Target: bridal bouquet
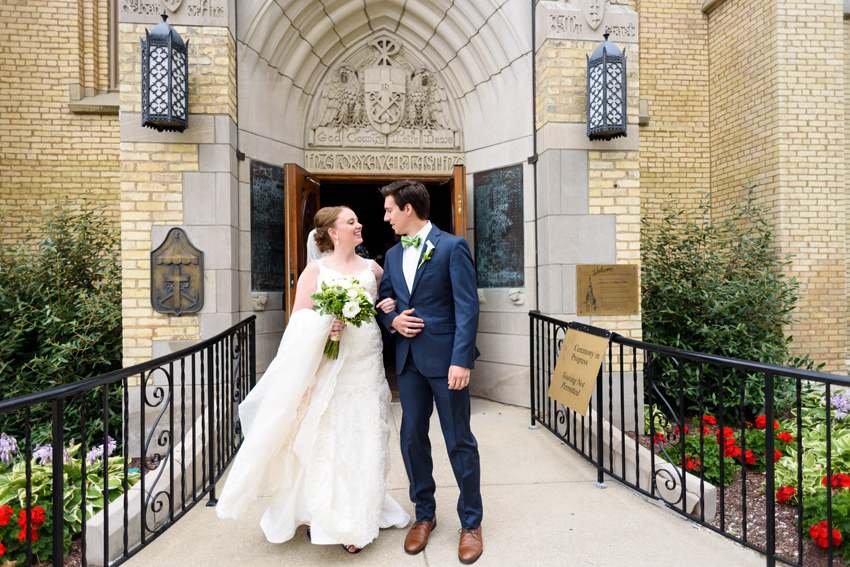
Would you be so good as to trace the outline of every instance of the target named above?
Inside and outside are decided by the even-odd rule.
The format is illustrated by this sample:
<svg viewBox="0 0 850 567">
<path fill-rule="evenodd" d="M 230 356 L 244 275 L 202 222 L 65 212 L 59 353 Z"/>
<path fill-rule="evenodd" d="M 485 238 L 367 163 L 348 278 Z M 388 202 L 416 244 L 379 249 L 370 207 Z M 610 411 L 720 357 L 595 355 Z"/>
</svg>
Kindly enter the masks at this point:
<svg viewBox="0 0 850 567">
<path fill-rule="evenodd" d="M 326 282 L 322 282 L 321 290 L 310 296 L 314 303 L 314 309 L 321 315 L 329 314 L 345 324 L 349 324 L 359 328 L 363 322 L 369 323 L 377 313 L 370 295 L 352 275 Z M 336 335 L 329 338 L 325 346 L 324 353 L 329 359 L 338 359 L 340 335 Z"/>
</svg>

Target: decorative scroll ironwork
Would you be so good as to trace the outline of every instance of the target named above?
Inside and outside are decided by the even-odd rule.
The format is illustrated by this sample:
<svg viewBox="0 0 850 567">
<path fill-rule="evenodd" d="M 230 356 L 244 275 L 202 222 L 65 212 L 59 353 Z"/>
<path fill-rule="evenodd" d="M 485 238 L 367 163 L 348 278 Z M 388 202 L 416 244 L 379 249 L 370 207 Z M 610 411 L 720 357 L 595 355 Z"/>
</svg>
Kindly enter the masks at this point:
<svg viewBox="0 0 850 567">
<path fill-rule="evenodd" d="M 154 534 L 167 526 L 173 514 L 173 496 L 171 492 L 171 484 L 166 488 L 156 493 L 156 488 L 169 462 L 173 461 L 171 453 L 172 449 L 173 405 L 173 379 L 172 372 L 161 367 L 148 371 L 143 380 L 141 393 L 142 401 L 142 415 L 147 408 L 156 408 L 162 406 L 151 427 L 143 447 L 141 468 L 143 472 L 142 479 L 145 498 L 143 521 L 145 529 Z M 162 430 L 156 437 L 156 443 L 162 450 L 148 457 L 152 442 L 158 427 L 167 409 L 170 409 L 172 418 L 167 429 Z M 148 399 L 148 386 L 152 376 L 157 370 L 161 371 L 167 379 L 167 390 L 161 386 L 155 386 L 152 390 L 153 401 Z M 151 526 L 148 522 L 149 518 L 148 510 L 156 518 L 166 504 L 168 508 L 165 518 Z M 146 471 L 159 470 L 150 486 L 145 487 Z M 155 524 L 160 524 L 158 529 Z"/>
<path fill-rule="evenodd" d="M 203 307 L 204 301 L 203 268 L 203 252 L 194 247 L 185 232 L 179 228 L 172 228 L 161 246 L 151 252 L 151 301 L 154 310 L 160 313 L 170 313 L 178 316 L 187 313 L 195 313 Z"/>
</svg>

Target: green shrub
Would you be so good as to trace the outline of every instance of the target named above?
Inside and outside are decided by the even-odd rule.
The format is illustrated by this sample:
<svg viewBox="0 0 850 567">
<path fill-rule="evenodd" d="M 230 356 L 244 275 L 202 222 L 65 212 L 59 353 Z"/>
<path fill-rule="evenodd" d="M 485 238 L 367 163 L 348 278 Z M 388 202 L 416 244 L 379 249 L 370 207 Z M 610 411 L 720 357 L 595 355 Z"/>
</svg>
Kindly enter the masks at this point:
<svg viewBox="0 0 850 567">
<path fill-rule="evenodd" d="M 26 224 L 23 239 L 0 249 L 0 399 L 9 399 L 112 371 L 121 367 L 122 330 L 121 323 L 120 233 L 98 208 L 86 201 L 79 204 L 63 201 L 45 210 L 40 218 Z M 87 434 L 90 445 L 102 443 L 102 389 L 96 389 L 87 394 L 88 420 Z M 33 442 L 43 444 L 51 440 L 50 404 L 34 406 L 31 417 Z M 81 397 L 66 399 L 65 416 L 66 436 L 79 438 Z M 0 416 L 0 430 L 21 439 L 25 436 L 23 411 Z M 110 391 L 110 429 L 120 431 L 120 389 L 114 386 Z"/>
<path fill-rule="evenodd" d="M 666 202 L 660 222 L 643 220 L 641 231 L 642 245 L 642 317 L 644 340 L 651 343 L 726 357 L 794 367 L 813 368 L 809 356 L 795 357 L 790 348 L 791 337 L 784 337 L 783 326 L 794 322 L 793 311 L 799 297 L 799 281 L 784 276 L 782 269 L 790 264 L 790 256 L 779 256 L 773 251 L 771 225 L 766 216 L 766 207 L 757 203 L 753 194 L 754 185 L 747 184 L 747 196 L 715 218 L 707 194 L 696 209 L 675 209 L 675 201 Z M 740 419 L 741 388 L 739 374 L 724 370 L 723 383 L 724 408 L 719 407 L 719 378 L 716 366 L 705 366 L 702 395 L 705 412 L 716 414 L 722 409 L 729 419 Z M 764 412 L 765 403 L 762 376 L 744 376 L 744 409 L 748 419 Z M 683 375 L 683 393 L 687 410 L 696 414 L 699 407 L 698 366 L 685 363 Z M 776 401 L 781 407 L 787 404 L 794 394 L 790 380 L 776 377 Z M 656 380 L 666 373 L 673 377 L 677 374 L 670 359 L 662 359 L 650 369 Z M 671 383 L 668 387 L 670 405 L 678 408 L 678 389 Z"/>
</svg>

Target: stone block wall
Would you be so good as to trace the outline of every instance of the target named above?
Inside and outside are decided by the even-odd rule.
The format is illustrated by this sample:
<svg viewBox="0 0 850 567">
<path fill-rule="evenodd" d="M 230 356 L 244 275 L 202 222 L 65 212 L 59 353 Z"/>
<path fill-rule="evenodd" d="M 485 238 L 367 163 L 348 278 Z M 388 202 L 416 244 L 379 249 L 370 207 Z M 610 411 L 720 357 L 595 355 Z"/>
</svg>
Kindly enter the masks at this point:
<svg viewBox="0 0 850 567">
<path fill-rule="evenodd" d="M 173 26 L 183 39 L 189 41 L 189 126 L 184 133 L 163 132 L 141 127 L 141 38 L 152 26 L 123 22 L 120 26 L 121 120 L 121 199 L 124 342 L 124 365 L 129 366 L 179 350 L 223 331 L 238 321 L 238 193 L 236 156 L 235 43 L 227 27 Z M 204 306 L 197 314 L 178 316 L 156 313 L 151 306 L 150 271 L 150 253 L 162 243 L 170 229 L 179 226 L 184 230 L 192 243 L 204 253 Z"/>
<path fill-rule="evenodd" d="M 83 0 L 8 2 L 0 6 L 0 122 L 0 216 L 5 212 L 5 220 L 0 220 L 0 241 L 11 242 L 21 235 L 17 222 L 34 217 L 39 209 L 65 196 L 72 198 L 84 195 L 107 205 L 107 214 L 117 219 L 119 207 L 119 131 L 117 115 L 75 114 L 68 109 L 71 101 L 106 92 L 108 85 L 107 2 L 94 3 Z"/>
</svg>

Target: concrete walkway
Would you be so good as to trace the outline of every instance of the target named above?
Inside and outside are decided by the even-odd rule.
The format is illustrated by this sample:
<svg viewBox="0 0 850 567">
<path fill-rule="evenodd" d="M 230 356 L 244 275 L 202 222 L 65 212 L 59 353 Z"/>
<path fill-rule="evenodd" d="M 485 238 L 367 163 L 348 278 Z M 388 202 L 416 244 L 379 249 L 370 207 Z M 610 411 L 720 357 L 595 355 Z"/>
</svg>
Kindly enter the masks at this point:
<svg viewBox="0 0 850 567">
<path fill-rule="evenodd" d="M 481 449 L 485 552 L 475 566 L 639 566 L 656 567 L 733 565 L 737 567 L 765 566 L 764 557 L 683 519 L 679 515 L 627 489 L 612 479 L 604 491 L 595 487 L 596 470 L 546 430 L 528 430 L 528 412 L 484 400 L 472 400 L 472 425 Z M 357 555 L 350 556 L 339 546 L 311 546 L 302 526 L 294 539 L 281 545 L 268 543 L 257 525 L 270 499 L 261 499 L 244 522 L 223 521 L 201 503 L 162 536 L 126 564 L 131 567 L 162 565 L 173 567 L 255 566 L 260 567 L 317 566 L 458 566 L 457 551 L 459 523 L 455 510 L 458 492 L 447 458 L 435 411 L 431 429 L 435 469 L 439 523 L 425 551 L 413 557 L 402 551 L 406 529 L 383 529 L 378 539 Z M 394 402 L 391 412 L 393 463 L 388 482 L 389 493 L 413 516 L 413 507 L 407 496 L 408 485 L 398 446 L 398 431 L 401 415 L 400 405 Z"/>
</svg>

